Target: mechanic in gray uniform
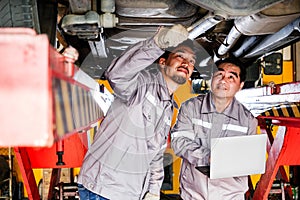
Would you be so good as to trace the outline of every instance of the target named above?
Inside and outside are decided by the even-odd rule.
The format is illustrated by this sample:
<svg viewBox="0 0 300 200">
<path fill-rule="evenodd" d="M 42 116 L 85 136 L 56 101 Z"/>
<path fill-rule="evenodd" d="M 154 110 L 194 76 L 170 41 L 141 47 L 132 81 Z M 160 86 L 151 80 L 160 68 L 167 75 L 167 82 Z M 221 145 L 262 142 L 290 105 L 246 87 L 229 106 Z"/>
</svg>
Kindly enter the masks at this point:
<svg viewBox="0 0 300 200">
<path fill-rule="evenodd" d="M 241 62 L 234 58 L 227 58 L 216 62 L 216 69 L 212 76 L 211 85 L 211 91 L 207 94 L 191 98 L 182 104 L 177 118 L 177 122 L 171 132 L 171 145 L 174 150 L 175 154 L 182 158 L 182 162 L 180 176 L 180 185 L 181 197 L 185 200 L 240 200 L 244 199 L 244 195 L 248 188 L 248 176 L 218 179 L 210 179 L 207 175 L 207 171 L 202 171 L 195 168 L 202 166 L 209 166 L 210 162 L 210 138 L 225 137 L 256 134 L 257 124 L 257 119 L 239 102 L 234 97 L 237 92 L 242 89 L 246 76 L 246 71 Z"/>
<path fill-rule="evenodd" d="M 116 58 L 108 68 L 105 74 L 114 92 L 115 98 L 95 137 L 93 142 L 86 155 L 78 178 L 80 199 L 84 200 L 91 199 L 130 200 L 159 200 L 164 175 L 163 154 L 167 145 L 167 139 L 173 114 L 173 110 L 176 105 L 173 98 L 173 92 L 190 78 L 196 61 L 196 57 L 192 41 L 188 39 L 188 31 L 181 25 L 175 25 L 170 28 L 161 27 L 157 32 L 154 37 L 138 43 L 126 50 L 120 57 Z M 172 52 L 165 53 L 165 48 Z M 157 64 L 153 66 L 156 60 Z"/>
</svg>

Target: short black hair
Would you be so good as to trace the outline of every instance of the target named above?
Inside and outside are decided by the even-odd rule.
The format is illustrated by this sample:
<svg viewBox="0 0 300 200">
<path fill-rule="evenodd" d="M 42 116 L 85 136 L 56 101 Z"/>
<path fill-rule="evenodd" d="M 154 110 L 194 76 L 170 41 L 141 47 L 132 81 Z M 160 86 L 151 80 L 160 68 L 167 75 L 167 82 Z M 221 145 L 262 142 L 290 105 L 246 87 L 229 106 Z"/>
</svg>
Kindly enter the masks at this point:
<svg viewBox="0 0 300 200">
<path fill-rule="evenodd" d="M 245 82 L 246 78 L 246 68 L 244 63 L 242 62 L 237 58 L 233 56 L 231 56 L 224 59 L 221 59 L 215 62 L 216 66 L 218 67 L 223 63 L 229 63 L 233 64 L 238 67 L 240 68 L 240 80 L 241 82 Z"/>
<path fill-rule="evenodd" d="M 195 54 L 196 62 L 194 66 L 198 65 L 200 61 L 199 60 L 197 57 L 197 52 L 201 51 L 200 50 L 199 47 L 196 46 L 199 45 L 197 42 L 190 39 L 188 39 L 179 44 L 175 47 L 170 47 L 166 48 L 164 53 L 159 57 L 161 58 L 165 58 L 166 60 L 173 51 L 174 50 L 179 47 L 184 46 L 190 47 L 194 53 Z"/>
</svg>

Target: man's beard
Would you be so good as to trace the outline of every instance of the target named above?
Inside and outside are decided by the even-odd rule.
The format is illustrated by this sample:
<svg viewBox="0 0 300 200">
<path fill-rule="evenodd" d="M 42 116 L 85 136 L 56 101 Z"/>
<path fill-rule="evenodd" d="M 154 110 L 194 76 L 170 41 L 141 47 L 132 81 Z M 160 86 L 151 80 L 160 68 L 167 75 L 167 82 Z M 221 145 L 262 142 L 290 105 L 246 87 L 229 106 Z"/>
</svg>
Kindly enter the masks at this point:
<svg viewBox="0 0 300 200">
<path fill-rule="evenodd" d="M 172 78 L 171 79 L 176 83 L 181 85 L 185 83 L 186 82 L 186 78 L 182 77 L 183 76 L 174 75 L 170 77 Z"/>
</svg>

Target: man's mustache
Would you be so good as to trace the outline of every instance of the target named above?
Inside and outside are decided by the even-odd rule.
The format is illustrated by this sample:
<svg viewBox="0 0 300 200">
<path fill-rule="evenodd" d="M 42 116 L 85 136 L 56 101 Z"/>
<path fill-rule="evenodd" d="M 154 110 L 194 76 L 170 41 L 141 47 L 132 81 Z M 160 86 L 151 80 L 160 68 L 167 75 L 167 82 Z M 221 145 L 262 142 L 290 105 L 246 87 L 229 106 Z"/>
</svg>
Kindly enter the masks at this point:
<svg viewBox="0 0 300 200">
<path fill-rule="evenodd" d="M 178 69 L 182 68 L 186 70 L 187 70 L 187 71 L 189 75 L 189 69 L 188 68 L 183 66 L 179 66 Z"/>
</svg>

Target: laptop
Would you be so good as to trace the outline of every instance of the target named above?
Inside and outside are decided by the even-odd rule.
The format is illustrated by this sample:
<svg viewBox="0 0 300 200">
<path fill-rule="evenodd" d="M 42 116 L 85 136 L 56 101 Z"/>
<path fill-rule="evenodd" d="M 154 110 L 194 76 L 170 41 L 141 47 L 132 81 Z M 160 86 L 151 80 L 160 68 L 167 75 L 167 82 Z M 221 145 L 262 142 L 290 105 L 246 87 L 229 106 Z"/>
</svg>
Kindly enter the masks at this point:
<svg viewBox="0 0 300 200">
<path fill-rule="evenodd" d="M 237 136 L 232 137 L 212 138 L 211 141 L 211 161 L 210 166 L 195 167 L 200 171 L 208 176 L 212 179 L 224 178 L 242 176 L 258 174 L 263 174 L 265 171 L 266 156 L 267 134 L 255 134 L 257 135 Z"/>
</svg>

